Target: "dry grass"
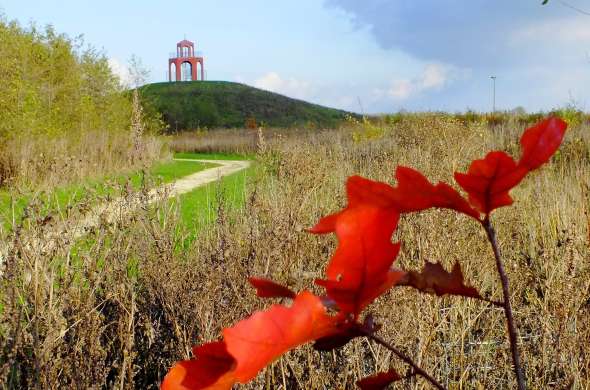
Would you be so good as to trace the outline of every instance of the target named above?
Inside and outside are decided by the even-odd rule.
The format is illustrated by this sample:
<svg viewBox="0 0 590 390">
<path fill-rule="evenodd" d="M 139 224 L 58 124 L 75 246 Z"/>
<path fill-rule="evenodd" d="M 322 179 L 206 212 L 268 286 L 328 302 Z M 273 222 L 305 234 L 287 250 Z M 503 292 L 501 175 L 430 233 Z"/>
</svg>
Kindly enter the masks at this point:
<svg viewBox="0 0 590 390">
<path fill-rule="evenodd" d="M 313 280 L 320 276 L 335 245 L 333 237 L 314 237 L 302 231 L 321 216 L 334 211 L 345 203 L 343 186 L 346 176 L 358 173 L 374 179 L 390 180 L 396 164 L 410 165 L 423 171 L 431 180 L 448 180 L 454 170 L 464 170 L 468 162 L 495 147 L 515 153 L 521 129 L 466 127 L 458 122 L 431 115 L 402 121 L 356 143 L 361 128 L 271 139 L 258 159 L 263 176 L 248 186 L 248 200 L 243 210 L 227 209 L 221 201 L 216 225 L 203 231 L 188 250 L 179 250 L 178 213 L 165 207 L 166 203 L 143 209 L 130 218 L 96 228 L 84 242 L 71 246 L 65 233 L 47 252 L 35 237 L 43 237 L 44 217 L 30 207 L 28 220 L 7 239 L 11 249 L 5 261 L 2 291 L 3 308 L 0 331 L 3 388 L 155 388 L 173 361 L 189 356 L 190 345 L 218 338 L 220 330 L 264 305 L 246 285 L 247 275 L 267 276 L 297 289 L 313 288 Z M 590 386 L 590 245 L 588 213 L 590 209 L 590 164 L 588 127 L 571 130 L 559 156 L 515 190 L 516 205 L 498 211 L 493 217 L 510 277 L 529 387 L 533 389 L 561 388 L 586 389 Z M 380 333 L 452 389 L 514 388 L 502 311 L 483 303 L 459 298 L 436 298 L 402 288 L 390 292 L 371 308 L 384 326 Z M 435 210 L 402 218 L 397 238 L 404 243 L 398 264 L 407 268 L 419 268 L 425 259 L 437 259 L 448 265 L 459 259 L 468 280 L 489 297 L 500 298 L 501 290 L 495 274 L 492 254 L 478 225 L 451 212 Z M 320 355 L 308 346 L 286 354 L 245 388 L 308 389 L 353 388 L 356 379 L 393 365 L 405 373 L 405 369 L 388 352 L 364 340 L 356 340 L 341 350 Z M 405 382 L 397 388 L 429 388 L 419 379 Z"/>
<path fill-rule="evenodd" d="M 159 138 L 151 136 L 142 136 L 141 158 L 136 158 L 136 149 L 131 138 L 127 132 L 110 132 L 98 131 L 85 133 L 78 136 L 69 136 L 50 138 L 45 136 L 36 138 L 31 137 L 6 140 L 0 148 L 0 186 L 5 186 L 13 188 L 51 188 L 56 186 L 79 181 L 89 177 L 98 177 L 147 165 L 161 158 L 165 153 L 162 142 Z"/>
<path fill-rule="evenodd" d="M 261 135 L 265 143 L 272 144 L 281 145 L 286 138 L 294 138 L 298 139 L 305 138 L 314 132 L 308 129 L 293 129 L 255 128 L 253 129 L 228 129 L 200 130 L 189 132 L 183 132 L 178 135 L 170 137 L 167 142 L 172 150 L 176 152 L 219 153 L 228 153 L 245 155 L 259 152 L 260 147 Z"/>
</svg>

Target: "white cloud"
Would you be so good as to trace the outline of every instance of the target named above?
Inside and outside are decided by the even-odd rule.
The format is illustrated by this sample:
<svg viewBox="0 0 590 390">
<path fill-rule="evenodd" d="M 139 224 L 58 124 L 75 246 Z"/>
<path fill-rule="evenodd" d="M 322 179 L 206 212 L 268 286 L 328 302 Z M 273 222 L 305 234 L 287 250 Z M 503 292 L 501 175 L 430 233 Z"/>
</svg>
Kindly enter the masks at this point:
<svg viewBox="0 0 590 390">
<path fill-rule="evenodd" d="M 413 84 L 410 80 L 400 80 L 399 81 L 395 81 L 389 90 L 388 93 L 390 96 L 400 100 L 405 100 L 417 90 L 417 85 Z"/>
<path fill-rule="evenodd" d="M 468 77 L 469 71 L 465 70 L 461 70 L 453 66 L 436 63 L 432 63 L 426 65 L 421 73 L 416 77 L 412 79 L 407 79 L 395 80 L 386 92 L 387 95 L 396 100 L 404 100 L 424 92 L 433 90 L 435 91 L 440 90 L 454 81 L 458 79 Z M 376 90 L 375 95 L 383 94 Z"/>
<path fill-rule="evenodd" d="M 282 94 L 291 97 L 299 99 L 307 99 L 313 96 L 313 87 L 309 82 L 295 79 L 296 78 L 282 78 L 277 72 L 270 72 L 265 75 L 255 80 L 253 84 L 255 87 Z"/>
<path fill-rule="evenodd" d="M 531 23 L 520 28 L 512 34 L 510 41 L 511 46 L 538 45 L 547 45 L 549 42 L 551 47 L 558 45 L 570 45 L 580 47 L 590 43 L 590 31 L 587 18 L 561 18 L 563 19 Z"/>
<path fill-rule="evenodd" d="M 123 86 L 131 86 L 131 74 L 129 68 L 118 60 L 114 58 L 108 58 L 108 64 L 114 74 L 119 77 L 120 81 Z"/>
<path fill-rule="evenodd" d="M 449 81 L 450 73 L 448 67 L 444 67 L 440 65 L 434 64 L 429 64 L 425 68 L 420 81 L 422 89 L 437 89 L 441 88 Z"/>
</svg>

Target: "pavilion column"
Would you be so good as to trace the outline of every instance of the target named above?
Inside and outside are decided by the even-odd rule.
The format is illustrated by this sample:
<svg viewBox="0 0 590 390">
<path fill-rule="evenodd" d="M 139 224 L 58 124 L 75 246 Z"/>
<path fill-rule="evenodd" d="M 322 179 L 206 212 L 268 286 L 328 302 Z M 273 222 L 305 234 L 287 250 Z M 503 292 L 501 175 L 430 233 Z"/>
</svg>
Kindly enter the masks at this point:
<svg viewBox="0 0 590 390">
<path fill-rule="evenodd" d="M 197 62 L 193 60 L 191 62 L 191 81 L 197 81 Z"/>
</svg>

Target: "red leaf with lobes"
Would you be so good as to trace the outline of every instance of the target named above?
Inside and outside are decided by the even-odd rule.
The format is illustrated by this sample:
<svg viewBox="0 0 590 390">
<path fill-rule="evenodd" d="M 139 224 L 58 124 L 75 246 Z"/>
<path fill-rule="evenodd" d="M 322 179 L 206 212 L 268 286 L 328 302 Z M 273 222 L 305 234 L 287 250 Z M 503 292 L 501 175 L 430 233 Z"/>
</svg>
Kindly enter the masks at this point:
<svg viewBox="0 0 590 390">
<path fill-rule="evenodd" d="M 317 224 L 307 231 L 316 234 L 324 234 L 336 231 L 336 223 L 341 214 L 347 209 L 353 208 L 358 206 L 367 205 L 384 209 L 390 209 L 394 207 L 393 198 L 394 189 L 389 184 L 371 180 L 358 176 L 352 176 L 347 179 L 346 186 L 348 203 L 346 209 L 341 212 L 337 213 L 321 218 Z"/>
<path fill-rule="evenodd" d="M 433 186 L 421 173 L 409 168 L 399 167 L 396 172 L 398 187 L 394 188 L 385 183 L 377 182 L 357 176 L 350 177 L 347 182 L 348 205 L 343 211 L 322 218 L 309 232 L 320 234 L 336 232 L 339 243 L 335 253 L 328 266 L 326 280 L 316 280 L 317 284 L 326 288 L 328 297 L 334 300 L 342 314 L 353 314 L 356 318 L 364 308 L 394 285 L 405 276 L 404 271 L 390 269 L 399 252 L 400 246 L 391 242 L 391 238 L 397 226 L 400 210 L 404 212 L 417 211 L 432 207 L 445 207 L 457 210 L 479 219 L 479 215 L 457 191 L 443 182 Z M 340 339 L 346 340 L 346 333 L 342 338 L 333 337 L 325 343 L 330 346 L 340 344 Z"/>
<path fill-rule="evenodd" d="M 421 272 L 412 271 L 408 272 L 404 278 L 398 283 L 398 286 L 411 286 L 423 292 L 435 294 L 441 296 L 446 294 L 477 298 L 481 298 L 481 296 L 475 288 L 464 285 L 464 279 L 459 262 L 455 263 L 451 272 L 447 272 L 440 263 L 432 263 L 427 261 Z"/>
<path fill-rule="evenodd" d="M 392 383 L 400 380 L 403 378 L 393 369 L 391 369 L 386 372 L 379 373 L 373 376 L 362 379 L 356 382 L 357 386 L 363 390 L 382 390 L 386 388 Z"/>
<path fill-rule="evenodd" d="M 484 159 L 472 161 L 467 174 L 455 173 L 455 178 L 458 183 L 469 195 L 469 200 L 477 210 L 487 215 L 494 209 L 512 204 L 513 201 L 508 192 L 517 185 L 530 172 L 549 160 L 558 148 L 562 141 L 567 127 L 566 123 L 559 118 L 551 117 L 526 130 L 521 138 L 522 157 L 517 164 L 507 153 L 497 151 L 488 153 Z"/>
<path fill-rule="evenodd" d="M 527 174 L 528 170 L 517 165 L 513 158 L 503 152 L 496 151 L 488 153 L 484 159 L 472 161 L 467 174 L 455 173 L 455 178 L 458 183 L 469 195 L 469 200 L 477 210 L 487 215 L 493 210 L 500 207 L 510 205 L 513 201 L 508 192 L 519 183 Z"/>
<path fill-rule="evenodd" d="M 396 189 L 389 184 L 364 178 L 360 176 L 352 176 L 347 179 L 346 186 L 348 203 L 348 207 L 355 207 L 361 205 L 365 205 L 369 204 L 376 207 L 386 208 L 399 207 L 396 203 Z"/>
<path fill-rule="evenodd" d="M 263 298 L 289 298 L 293 299 L 297 296 L 293 291 L 286 287 L 267 279 L 257 278 L 252 277 L 248 279 L 251 284 L 256 288 L 257 292 L 257 296 Z"/>
<path fill-rule="evenodd" d="M 537 168 L 548 161 L 560 146 L 567 128 L 567 123 L 560 119 L 555 117 L 551 117 L 526 130 L 521 138 L 522 155 L 518 165 L 528 168 L 529 171 Z"/>
<path fill-rule="evenodd" d="M 399 251 L 400 245 L 391 243 L 391 238 L 399 219 L 399 214 L 394 208 L 386 209 L 363 204 L 357 207 L 347 208 L 335 217 L 333 224 L 339 242 L 335 253 L 327 267 L 327 280 L 316 280 L 316 283 L 325 287 L 328 296 L 334 300 L 343 314 L 349 313 L 357 316 L 365 307 L 395 284 L 397 280 L 403 276 L 403 272 L 389 270 Z"/>
<path fill-rule="evenodd" d="M 344 322 L 338 331 L 317 340 L 313 345 L 314 349 L 321 351 L 330 351 L 342 347 L 352 340 L 358 337 L 365 336 L 373 334 L 381 328 L 381 325 L 376 323 L 371 313 L 364 318 L 363 324 L 359 324 L 358 322 Z"/>
<path fill-rule="evenodd" d="M 348 207 L 353 207 L 363 204 L 370 204 L 377 207 L 388 208 L 394 208 L 401 213 L 406 213 L 420 211 L 435 207 L 453 209 L 478 219 L 479 215 L 459 193 L 446 183 L 440 182 L 436 185 L 432 184 L 418 171 L 408 167 L 400 166 L 396 168 L 395 177 L 398 185 L 394 188 L 388 184 L 363 178 L 359 176 L 351 176 L 347 182 Z"/>
<path fill-rule="evenodd" d="M 323 234 L 330 233 L 335 231 L 336 222 L 340 214 L 341 213 L 337 213 L 326 216 L 320 219 L 317 224 L 308 230 L 308 232 L 316 234 Z"/>
<path fill-rule="evenodd" d="M 365 335 L 358 327 L 352 326 L 348 326 L 337 332 L 321 338 L 316 341 L 313 346 L 315 350 L 322 351 L 329 351 L 340 348 L 342 347 L 355 338 L 360 337 Z"/>
<path fill-rule="evenodd" d="M 237 360 L 236 377 L 242 384 L 255 377 L 259 371 L 282 354 L 294 347 L 330 334 L 336 330 L 336 319 L 328 315 L 320 298 L 309 292 L 305 291 L 298 294 L 291 307 L 275 305 L 265 311 L 259 312 L 247 319 L 239 322 L 234 327 L 225 329 L 223 333 L 228 352 Z"/>
<path fill-rule="evenodd" d="M 479 220 L 479 213 L 471 207 L 467 201 L 453 188 L 446 183 L 440 182 L 435 186 L 431 183 L 419 172 L 411 168 L 400 166 L 396 170 L 396 177 L 398 184 L 396 188 L 396 203 L 400 212 L 408 212 L 425 210 L 434 207 L 452 209 L 470 216 Z"/>
<path fill-rule="evenodd" d="M 236 364 L 235 359 L 228 353 L 224 342 L 214 342 L 193 348 L 194 359 L 179 362 L 169 371 L 164 380 L 161 387 L 162 390 L 176 390 L 209 389 L 222 389 L 231 388 L 233 381 L 233 377 L 228 374 L 232 371 Z"/>
<path fill-rule="evenodd" d="M 219 353 L 197 356 L 197 359 L 177 363 L 166 376 L 162 385 L 163 390 L 213 389 L 218 390 L 229 390 L 236 382 L 245 383 L 251 380 L 265 367 L 284 353 L 297 346 L 326 336 L 338 330 L 336 317 L 328 316 L 320 298 L 305 290 L 297 295 L 291 307 L 275 305 L 264 311 L 257 312 L 250 317 L 239 322 L 234 326 L 223 331 L 223 342 L 214 343 L 216 352 L 223 350 L 219 344 L 224 345 L 227 355 Z M 233 364 L 223 366 L 227 371 L 220 369 L 208 371 L 208 367 L 215 367 L 219 359 L 223 362 L 229 363 L 231 357 Z M 195 349 L 196 353 L 211 343 Z"/>
<path fill-rule="evenodd" d="M 467 201 L 453 188 L 440 181 L 436 186 L 431 183 L 419 172 L 411 168 L 400 166 L 396 170 L 395 176 L 397 181 L 397 186 L 393 187 L 386 183 L 375 181 L 358 176 L 349 177 L 346 184 L 348 201 L 347 209 L 363 205 L 369 205 L 385 209 L 394 209 L 401 213 L 406 213 L 420 211 L 435 207 L 452 209 L 470 216 L 479 220 L 479 212 L 472 208 Z M 322 218 L 309 232 L 321 234 L 335 231 L 335 223 L 339 213 Z"/>
</svg>

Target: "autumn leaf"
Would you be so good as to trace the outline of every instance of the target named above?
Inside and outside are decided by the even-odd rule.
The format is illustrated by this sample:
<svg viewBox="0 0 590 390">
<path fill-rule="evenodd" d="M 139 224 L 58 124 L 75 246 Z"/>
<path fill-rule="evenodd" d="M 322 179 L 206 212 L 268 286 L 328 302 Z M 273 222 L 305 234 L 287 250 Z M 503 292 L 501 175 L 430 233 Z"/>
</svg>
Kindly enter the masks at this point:
<svg viewBox="0 0 590 390">
<path fill-rule="evenodd" d="M 346 187 L 348 203 L 348 207 L 355 207 L 361 205 L 365 205 L 369 204 L 373 206 L 386 209 L 389 208 L 398 208 L 396 201 L 397 196 L 394 188 L 389 184 L 364 178 L 360 176 L 352 176 L 347 179 Z"/>
<path fill-rule="evenodd" d="M 399 219 L 399 213 L 394 209 L 385 209 L 362 204 L 358 207 L 348 208 L 338 214 L 331 223 L 338 239 L 338 246 L 328 266 L 325 280 L 316 280 L 317 284 L 326 288 L 327 295 L 335 301 L 341 312 L 352 314 L 356 316 L 372 301 L 392 287 L 403 274 L 397 271 L 390 271 L 391 266 L 399 251 L 400 245 L 391 243 L 391 238 Z"/>
<path fill-rule="evenodd" d="M 336 332 L 329 335 L 316 340 L 313 345 L 314 349 L 321 351 L 329 351 L 340 348 L 342 347 L 355 338 L 360 337 L 365 335 L 358 327 L 354 326 L 347 326 L 342 329 Z"/>
<path fill-rule="evenodd" d="M 526 130 L 520 140 L 521 144 L 522 154 L 521 158 L 519 162 L 519 166 L 525 167 L 530 171 L 536 169 L 549 160 L 559 147 L 564 137 L 567 126 L 566 122 L 556 117 L 551 117 L 544 120 L 538 124 Z"/>
<path fill-rule="evenodd" d="M 228 352 L 224 342 L 213 342 L 193 348 L 193 353 L 194 359 L 179 362 L 173 366 L 165 378 L 161 386 L 161 390 L 167 390 L 228 389 L 234 384 L 234 377 L 230 374 L 236 365 L 236 361 Z"/>
<path fill-rule="evenodd" d="M 223 331 L 223 341 L 194 348 L 195 359 L 177 363 L 166 376 L 162 384 L 162 390 L 189 390 L 204 389 L 229 390 L 236 383 L 246 383 L 252 379 L 265 367 L 284 353 L 297 346 L 324 337 L 338 330 L 337 319 L 327 314 L 326 310 L 320 298 L 309 292 L 305 291 L 298 294 L 290 307 L 275 305 L 264 311 L 257 312 L 250 317 Z"/>
<path fill-rule="evenodd" d="M 395 176 L 397 181 L 397 186 L 393 187 L 387 183 L 375 181 L 358 176 L 348 177 L 346 185 L 348 203 L 345 210 L 363 205 L 369 205 L 384 209 L 394 209 L 400 213 L 405 213 L 421 211 L 435 207 L 452 209 L 470 216 L 479 220 L 479 212 L 472 208 L 468 202 L 453 188 L 447 184 L 440 181 L 436 186 L 431 183 L 419 172 L 411 168 L 400 166 L 396 170 Z M 308 232 L 319 234 L 334 232 L 336 222 L 341 212 L 321 218 Z"/>
<path fill-rule="evenodd" d="M 306 231 L 315 234 L 325 234 L 335 232 L 336 222 L 341 213 L 335 213 L 321 218 L 316 225 Z"/>
<path fill-rule="evenodd" d="M 457 182 L 469 195 L 469 200 L 477 210 L 487 215 L 493 210 L 500 207 L 510 205 L 513 201 L 508 192 L 519 183 L 527 174 L 528 170 L 517 165 L 513 158 L 503 152 L 496 151 L 488 153 L 484 159 L 472 161 L 467 174 L 455 173 L 455 178 Z"/>
<path fill-rule="evenodd" d="M 433 207 L 451 209 L 465 214 L 479 220 L 479 213 L 471 207 L 467 201 L 453 188 L 444 182 L 439 182 L 436 186 L 431 183 L 419 171 L 403 166 L 399 166 L 396 170 L 397 187 L 395 189 L 395 201 L 397 209 L 402 213 L 426 210 Z"/>
<path fill-rule="evenodd" d="M 293 299 L 297 296 L 293 291 L 288 288 L 277 283 L 267 279 L 250 277 L 248 280 L 252 286 L 256 288 L 257 292 L 257 296 L 263 298 L 289 298 Z"/>
<path fill-rule="evenodd" d="M 435 207 L 453 209 L 478 219 L 479 215 L 457 191 L 448 184 L 440 182 L 436 185 L 431 184 L 426 177 L 416 170 L 408 167 L 400 166 L 396 168 L 395 176 L 397 184 L 394 188 L 386 183 L 371 180 L 357 176 L 350 177 L 347 182 L 348 207 L 354 207 L 363 204 L 370 204 L 377 207 L 388 208 L 394 208 L 401 213 L 405 213 L 421 211 Z"/>
<path fill-rule="evenodd" d="M 455 173 L 455 181 L 468 193 L 471 204 L 479 211 L 488 215 L 494 210 L 500 207 L 511 205 L 514 201 L 509 194 L 510 190 L 520 183 L 527 174 L 548 161 L 558 148 L 564 136 L 567 124 L 559 118 L 551 117 L 526 130 L 521 138 L 522 155 L 518 164 L 512 157 L 501 151 L 489 152 L 484 159 L 473 161 L 470 165 L 467 173 Z"/>
<path fill-rule="evenodd" d="M 455 263 L 451 272 L 447 272 L 440 263 L 432 263 L 427 261 L 421 272 L 412 271 L 408 272 L 405 277 L 398 282 L 397 286 L 409 286 L 417 289 L 423 292 L 434 294 L 440 296 L 448 294 L 451 295 L 457 295 L 481 299 L 482 297 L 476 289 L 465 285 L 461 268 L 459 262 Z"/>
<path fill-rule="evenodd" d="M 245 383 L 256 376 L 259 371 L 282 354 L 294 347 L 330 334 L 336 329 L 336 319 L 327 314 L 320 298 L 308 292 L 304 291 L 297 296 L 291 307 L 275 305 L 265 311 L 259 312 L 247 319 L 239 322 L 234 327 L 225 329 L 223 333 L 228 352 L 237 360 L 236 377 L 241 383 Z"/>
<path fill-rule="evenodd" d="M 372 335 L 381 328 L 381 325 L 376 323 L 372 314 L 368 314 L 365 318 L 362 324 L 356 321 L 352 322 L 345 322 L 339 325 L 338 331 L 316 340 L 313 346 L 315 350 L 324 351 L 330 351 L 342 347 L 355 338 L 365 336 Z"/>
<path fill-rule="evenodd" d="M 383 372 L 377 374 L 360 380 L 356 382 L 358 387 L 363 390 L 382 390 L 388 387 L 392 383 L 401 380 L 402 378 L 394 369 L 390 369 L 389 371 Z"/>
<path fill-rule="evenodd" d="M 316 234 L 323 234 L 335 232 L 336 228 L 336 223 L 340 216 L 345 210 L 365 205 L 384 209 L 385 210 L 395 208 L 395 203 L 393 202 L 394 190 L 389 184 L 371 180 L 358 176 L 352 176 L 347 179 L 346 185 L 347 197 L 347 206 L 343 211 L 321 218 L 317 224 L 307 231 Z"/>
</svg>

